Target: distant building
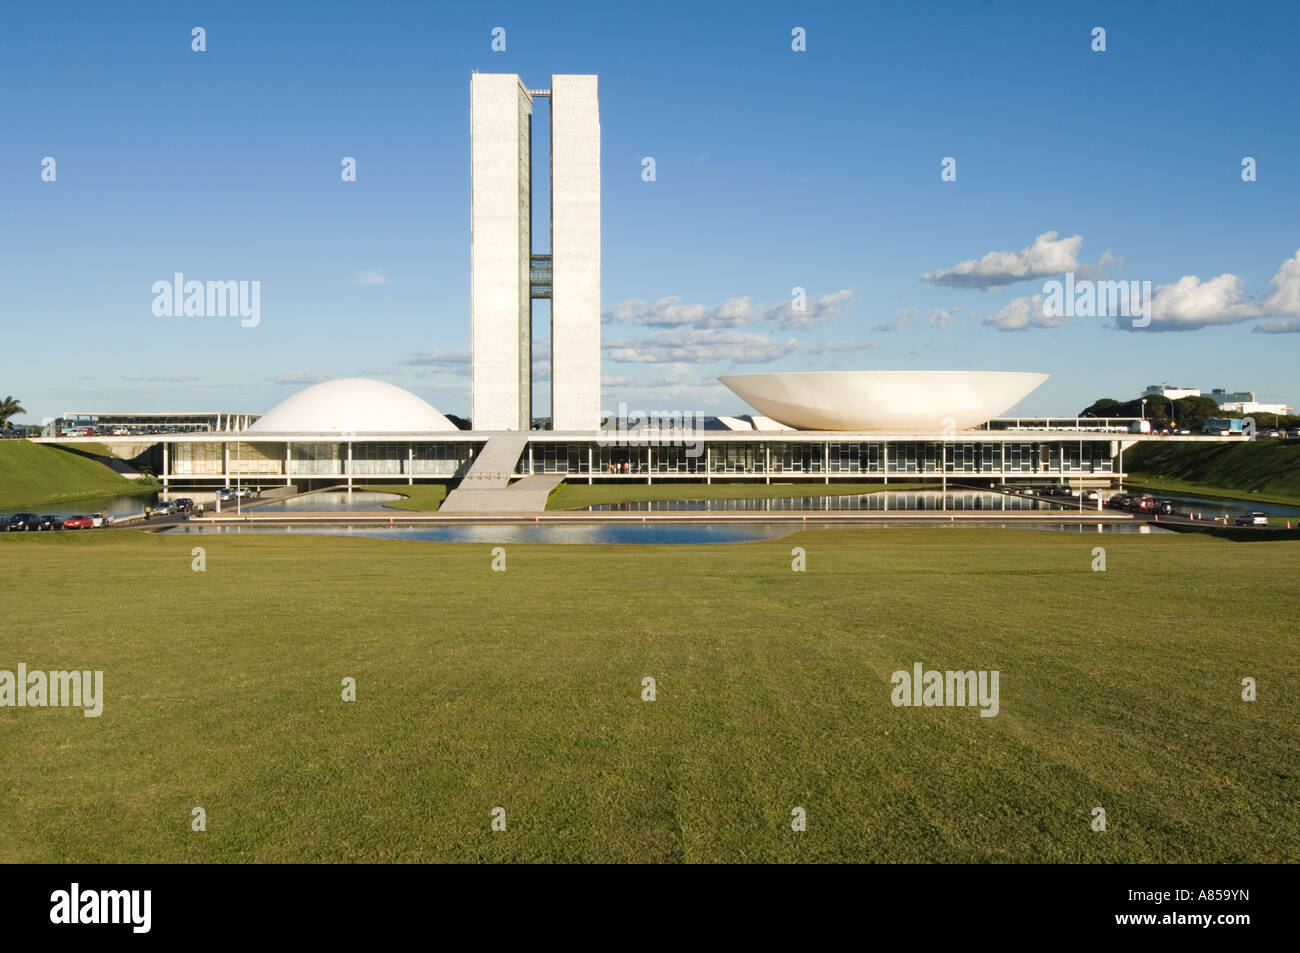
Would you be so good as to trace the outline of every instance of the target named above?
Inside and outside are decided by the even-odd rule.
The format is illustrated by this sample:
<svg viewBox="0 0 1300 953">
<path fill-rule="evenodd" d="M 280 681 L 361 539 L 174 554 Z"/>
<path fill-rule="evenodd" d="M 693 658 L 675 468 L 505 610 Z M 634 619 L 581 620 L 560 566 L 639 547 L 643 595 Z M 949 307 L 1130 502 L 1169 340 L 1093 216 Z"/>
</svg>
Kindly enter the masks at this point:
<svg viewBox="0 0 1300 953">
<path fill-rule="evenodd" d="M 1206 396 L 1215 401 L 1224 412 L 1243 415 L 1272 413 L 1282 415 L 1292 415 L 1295 409 L 1283 403 L 1263 403 L 1256 401 L 1256 393 L 1249 391 L 1229 392 L 1222 388 L 1214 388 L 1207 392 L 1192 388 L 1177 387 L 1164 384 L 1157 384 L 1146 387 L 1143 393 L 1144 397 L 1160 396 L 1172 400 L 1189 397 Z"/>
<path fill-rule="evenodd" d="M 87 435 L 123 436 L 146 434 L 241 431 L 256 421 L 261 415 L 220 412 L 84 412 L 67 411 L 44 427 L 45 436 Z"/>
<path fill-rule="evenodd" d="M 1280 403 L 1262 403 L 1253 401 L 1229 401 L 1220 403 L 1220 409 L 1227 412 L 1244 415 L 1263 414 L 1292 415 L 1294 411 L 1293 407 Z"/>
<path fill-rule="evenodd" d="M 1255 401 L 1257 395 L 1253 392 L 1228 392 L 1220 387 L 1212 390 L 1206 395 L 1217 402 L 1222 407 L 1228 409 L 1226 405 L 1232 403 L 1250 403 Z"/>
<path fill-rule="evenodd" d="M 1174 400 L 1190 397 L 1200 397 L 1202 392 L 1198 389 L 1171 386 L 1166 384 L 1148 385 L 1141 396 L 1159 396 Z"/>
<path fill-rule="evenodd" d="M 1246 415 L 1255 414 L 1266 414 L 1291 415 L 1295 409 L 1283 403 L 1265 403 L 1256 401 L 1256 393 L 1247 391 L 1229 392 L 1221 388 L 1210 390 L 1207 396 L 1216 401 L 1224 412 Z"/>
</svg>

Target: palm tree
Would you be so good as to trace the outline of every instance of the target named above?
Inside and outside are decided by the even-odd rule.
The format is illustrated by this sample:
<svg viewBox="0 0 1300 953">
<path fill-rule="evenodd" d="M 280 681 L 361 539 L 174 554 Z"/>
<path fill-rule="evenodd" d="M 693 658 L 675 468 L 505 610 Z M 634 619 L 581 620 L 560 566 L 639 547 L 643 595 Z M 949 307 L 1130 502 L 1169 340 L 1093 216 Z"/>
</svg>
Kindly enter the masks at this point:
<svg viewBox="0 0 1300 953">
<path fill-rule="evenodd" d="M 6 396 L 0 400 L 0 425 L 7 429 L 9 426 L 9 418 L 14 415 L 27 413 L 26 411 L 20 404 L 18 400 L 11 396 Z"/>
</svg>

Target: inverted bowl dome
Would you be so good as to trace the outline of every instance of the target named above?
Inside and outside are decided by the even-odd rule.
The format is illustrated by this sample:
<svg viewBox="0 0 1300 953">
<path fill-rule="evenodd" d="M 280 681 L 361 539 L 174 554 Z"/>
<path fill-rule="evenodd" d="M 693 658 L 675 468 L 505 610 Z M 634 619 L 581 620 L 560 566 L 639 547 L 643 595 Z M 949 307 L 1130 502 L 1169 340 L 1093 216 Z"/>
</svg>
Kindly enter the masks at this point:
<svg viewBox="0 0 1300 953">
<path fill-rule="evenodd" d="M 311 386 L 288 397 L 250 426 L 249 431 L 273 433 L 407 433 L 456 431 L 456 426 L 426 401 L 395 385 L 371 379 L 349 378 L 327 381 Z"/>
<path fill-rule="evenodd" d="M 949 429 L 971 429 L 1009 410 L 1049 377 L 1045 374 L 1016 372 L 948 371 L 848 371 L 753 374 L 724 376 L 718 379 L 760 413 L 795 429 L 817 431 L 869 431 L 939 433 Z"/>
</svg>

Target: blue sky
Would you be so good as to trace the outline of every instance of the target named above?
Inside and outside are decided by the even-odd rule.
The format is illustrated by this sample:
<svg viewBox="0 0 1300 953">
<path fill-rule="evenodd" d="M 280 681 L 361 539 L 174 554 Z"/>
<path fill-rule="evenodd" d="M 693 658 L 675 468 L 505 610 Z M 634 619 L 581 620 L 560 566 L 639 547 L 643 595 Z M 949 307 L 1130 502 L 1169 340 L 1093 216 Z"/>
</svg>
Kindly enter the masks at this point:
<svg viewBox="0 0 1300 953">
<path fill-rule="evenodd" d="M 1052 377 L 1021 406 L 1025 413 L 1075 413 L 1097 396 L 1132 397 L 1150 382 L 1255 390 L 1261 399 L 1300 403 L 1295 366 L 1300 353 L 1300 59 L 1294 55 L 1300 3 L 976 3 L 780 4 L 85 3 L 0 6 L 0 391 L 21 397 L 32 421 L 67 410 L 266 410 L 305 383 L 337 376 L 375 376 L 411 389 L 448 413 L 469 413 L 469 80 L 471 71 L 520 73 L 529 86 L 547 86 L 552 72 L 599 73 L 602 125 L 604 405 L 742 414 L 748 408 L 714 381 L 719 374 L 808 369 L 965 369 L 1043 371 Z M 1044 316 L 1034 297 L 1067 267 L 1079 275 L 1153 282 L 1156 319 L 1143 331 L 1118 329 L 1112 318 Z M 152 285 L 180 270 L 188 279 L 261 281 L 261 319 L 154 316 Z M 806 288 L 810 309 L 791 321 L 792 288 Z M 341 157 L 356 157 L 357 182 L 340 181 Z M 940 161 L 956 158 L 957 181 L 940 181 Z M 192 27 L 206 29 L 206 52 L 191 51 Z M 1256 159 L 1257 181 L 1242 182 L 1242 157 Z M 791 28 L 806 29 L 806 52 L 791 50 Z M 495 26 L 506 28 L 506 52 L 489 49 Z M 1091 50 L 1093 27 L 1106 28 L 1106 52 Z M 56 181 L 41 181 L 43 158 L 56 159 Z M 656 181 L 642 181 L 643 157 L 655 158 Z"/>
</svg>

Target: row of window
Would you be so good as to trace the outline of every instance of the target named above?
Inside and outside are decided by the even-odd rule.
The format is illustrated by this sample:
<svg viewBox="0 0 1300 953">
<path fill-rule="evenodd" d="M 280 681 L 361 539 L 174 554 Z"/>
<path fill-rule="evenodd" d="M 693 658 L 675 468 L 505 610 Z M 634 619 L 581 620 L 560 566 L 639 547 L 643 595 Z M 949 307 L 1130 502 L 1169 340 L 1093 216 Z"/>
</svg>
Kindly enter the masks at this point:
<svg viewBox="0 0 1300 953">
<path fill-rule="evenodd" d="M 576 443 L 542 442 L 530 444 L 518 463 L 516 473 L 575 474 L 896 474 L 1065 473 L 1112 472 L 1109 442 L 996 444 L 917 441 L 890 443 L 782 442 L 731 442 L 702 446 L 616 447 Z M 285 444 L 233 442 L 229 444 L 177 442 L 169 445 L 168 473 L 175 476 L 237 474 L 323 476 L 348 474 L 347 443 L 290 443 L 286 460 Z M 369 442 L 352 444 L 351 475 L 405 475 L 454 476 L 463 474 L 483 444 L 455 442 Z"/>
<path fill-rule="evenodd" d="M 168 473 L 177 476 L 222 474 L 312 476 L 347 475 L 348 448 L 346 443 L 289 443 L 286 459 L 286 444 L 233 442 L 229 444 L 177 442 L 169 445 Z M 368 442 L 352 444 L 351 474 L 356 475 L 401 475 L 456 476 L 466 470 L 481 444 L 440 442 L 428 443 Z"/>
<path fill-rule="evenodd" d="M 517 466 L 520 473 L 631 474 L 853 474 L 963 473 L 1112 472 L 1109 441 L 1066 444 L 1015 443 L 1001 444 L 957 443 L 919 441 L 892 443 L 753 443 L 731 442 L 704 447 L 591 447 L 587 444 L 549 443 L 531 445 Z"/>
</svg>

